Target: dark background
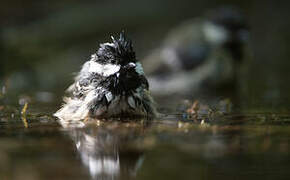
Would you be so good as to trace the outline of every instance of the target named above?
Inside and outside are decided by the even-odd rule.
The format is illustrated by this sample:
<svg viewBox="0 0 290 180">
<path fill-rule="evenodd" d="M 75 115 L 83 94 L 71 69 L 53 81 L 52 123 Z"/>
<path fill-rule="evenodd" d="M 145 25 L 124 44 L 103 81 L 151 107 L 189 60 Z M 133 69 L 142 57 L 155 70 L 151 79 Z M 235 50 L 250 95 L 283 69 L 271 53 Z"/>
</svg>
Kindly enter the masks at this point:
<svg viewBox="0 0 290 180">
<path fill-rule="evenodd" d="M 271 108 L 281 107 L 287 110 L 290 91 L 289 79 L 290 35 L 290 15 L 288 2 L 267 0 L 263 1 L 242 0 L 238 1 L 226 0 L 221 1 L 215 0 L 176 0 L 154 0 L 140 1 L 132 0 L 120 1 L 116 0 L 106 1 L 102 0 L 98 1 L 54 0 L 49 1 L 39 0 L 11 0 L 1 2 L 0 13 L 0 59 L 0 86 L 6 85 L 8 93 L 13 93 L 17 96 L 28 94 L 39 91 L 46 91 L 61 94 L 71 81 L 73 76 L 72 72 L 77 72 L 81 66 L 97 48 L 99 43 L 108 41 L 111 35 L 117 35 L 121 30 L 125 30 L 133 40 L 137 55 L 140 60 L 154 48 L 158 46 L 171 28 L 176 26 L 184 20 L 202 15 L 210 9 L 226 5 L 233 5 L 241 9 L 247 18 L 251 28 L 251 46 L 254 58 L 249 62 L 249 69 L 246 84 L 247 92 L 243 98 L 248 106 Z"/>
</svg>

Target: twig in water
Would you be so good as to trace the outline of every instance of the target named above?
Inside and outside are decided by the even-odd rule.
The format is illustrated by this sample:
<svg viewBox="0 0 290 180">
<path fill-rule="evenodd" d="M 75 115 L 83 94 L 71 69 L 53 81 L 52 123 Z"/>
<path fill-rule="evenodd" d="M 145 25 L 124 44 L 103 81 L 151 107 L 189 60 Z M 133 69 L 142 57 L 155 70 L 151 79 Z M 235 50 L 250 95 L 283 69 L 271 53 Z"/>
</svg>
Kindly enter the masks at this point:
<svg viewBox="0 0 290 180">
<path fill-rule="evenodd" d="M 26 117 L 26 112 L 28 107 L 28 103 L 26 102 L 21 112 L 21 118 L 23 122 L 25 128 L 28 128 L 28 123 Z"/>
<path fill-rule="evenodd" d="M 28 103 L 26 102 L 21 112 L 22 115 L 26 115 L 26 112 L 28 107 Z"/>
<path fill-rule="evenodd" d="M 28 128 L 28 123 L 25 115 L 21 116 L 21 118 L 23 122 L 25 128 Z"/>
</svg>

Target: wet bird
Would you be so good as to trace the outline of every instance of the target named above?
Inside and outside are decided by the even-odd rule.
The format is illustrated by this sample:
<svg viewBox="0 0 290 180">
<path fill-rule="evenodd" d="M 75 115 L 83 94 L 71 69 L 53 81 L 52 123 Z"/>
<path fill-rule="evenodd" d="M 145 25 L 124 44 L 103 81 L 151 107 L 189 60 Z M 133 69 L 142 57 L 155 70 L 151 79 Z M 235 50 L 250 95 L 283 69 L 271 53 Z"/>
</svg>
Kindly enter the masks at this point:
<svg viewBox="0 0 290 180">
<path fill-rule="evenodd" d="M 64 98 L 65 103 L 61 109 L 57 111 L 54 115 L 63 120 L 81 120 L 89 117 L 102 118 L 109 118 L 114 117 L 118 118 L 125 117 L 142 117 L 151 118 L 156 115 L 156 111 L 153 100 L 148 90 L 149 86 L 148 82 L 144 74 L 142 66 L 136 59 L 131 40 L 126 38 L 123 31 L 120 35 L 119 40 L 112 37 L 112 42 L 100 44 L 100 47 L 95 54 L 92 55 L 90 60 L 85 63 L 79 73 L 75 78 L 75 82 L 68 88 L 69 97 Z"/>
<path fill-rule="evenodd" d="M 236 81 L 236 77 L 242 62 L 245 58 L 245 51 L 248 40 L 249 31 L 244 17 L 238 10 L 228 7 L 223 7 L 210 12 L 203 18 L 198 18 L 186 21 L 176 28 L 169 32 L 160 48 L 154 50 L 142 61 L 145 73 L 148 75 L 148 80 L 150 84 L 152 94 L 156 96 L 163 97 L 175 95 L 186 96 L 191 96 L 196 93 L 214 91 L 219 88 Z"/>
</svg>

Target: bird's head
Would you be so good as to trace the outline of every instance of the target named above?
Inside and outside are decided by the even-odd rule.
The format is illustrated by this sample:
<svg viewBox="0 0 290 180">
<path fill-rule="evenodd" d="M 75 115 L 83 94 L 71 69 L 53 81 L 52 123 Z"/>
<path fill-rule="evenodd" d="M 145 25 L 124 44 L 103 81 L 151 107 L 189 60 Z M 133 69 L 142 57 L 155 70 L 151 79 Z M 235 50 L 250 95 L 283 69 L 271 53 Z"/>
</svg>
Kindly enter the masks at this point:
<svg viewBox="0 0 290 180">
<path fill-rule="evenodd" d="M 100 44 L 100 48 L 98 50 L 96 54 L 92 55 L 91 61 L 95 62 L 91 64 L 91 68 L 93 68 L 93 71 L 102 76 L 106 83 L 104 85 L 112 91 L 117 91 L 117 93 L 125 91 L 130 91 L 136 89 L 145 83 L 147 87 L 148 86 L 146 78 L 145 78 L 142 66 L 136 59 L 135 52 L 134 53 L 132 42 L 126 37 L 124 32 L 121 32 L 118 39 L 111 37 L 112 41 L 113 42 Z"/>
<path fill-rule="evenodd" d="M 218 8 L 208 13 L 207 16 L 208 21 L 205 24 L 204 32 L 206 37 L 211 43 L 215 45 L 222 46 L 228 49 L 233 56 L 236 60 L 242 59 L 243 54 L 242 49 L 243 45 L 247 43 L 249 39 L 249 28 L 244 16 L 239 10 L 233 7 L 229 6 Z"/>
<path fill-rule="evenodd" d="M 127 38 L 126 37 L 124 32 L 121 32 L 119 38 L 120 39 L 116 39 L 112 36 L 111 35 L 112 42 L 110 43 L 106 43 L 100 44 L 100 48 L 98 50 L 96 55 L 97 57 L 97 61 L 102 64 L 111 64 L 118 65 L 122 67 L 124 67 L 130 63 L 136 63 L 136 59 L 135 52 L 134 53 L 132 42 Z"/>
<path fill-rule="evenodd" d="M 239 10 L 234 8 L 235 7 L 229 7 L 228 6 L 224 7 L 218 8 L 212 11 L 211 11 L 206 15 L 208 20 L 205 28 L 206 36 L 211 40 L 223 44 L 223 43 L 236 42 L 244 43 L 248 41 L 249 35 L 249 29 L 244 16 L 243 15 Z"/>
</svg>

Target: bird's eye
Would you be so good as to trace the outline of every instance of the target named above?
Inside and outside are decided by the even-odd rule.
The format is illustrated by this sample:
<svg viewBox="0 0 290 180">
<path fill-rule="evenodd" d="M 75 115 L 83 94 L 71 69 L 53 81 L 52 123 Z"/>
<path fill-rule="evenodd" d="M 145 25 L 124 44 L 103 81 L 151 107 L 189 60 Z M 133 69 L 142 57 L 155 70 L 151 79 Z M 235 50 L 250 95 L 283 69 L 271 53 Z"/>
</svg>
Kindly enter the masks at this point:
<svg viewBox="0 0 290 180">
<path fill-rule="evenodd" d="M 116 60 L 111 60 L 111 62 L 112 64 L 116 64 Z"/>
</svg>

